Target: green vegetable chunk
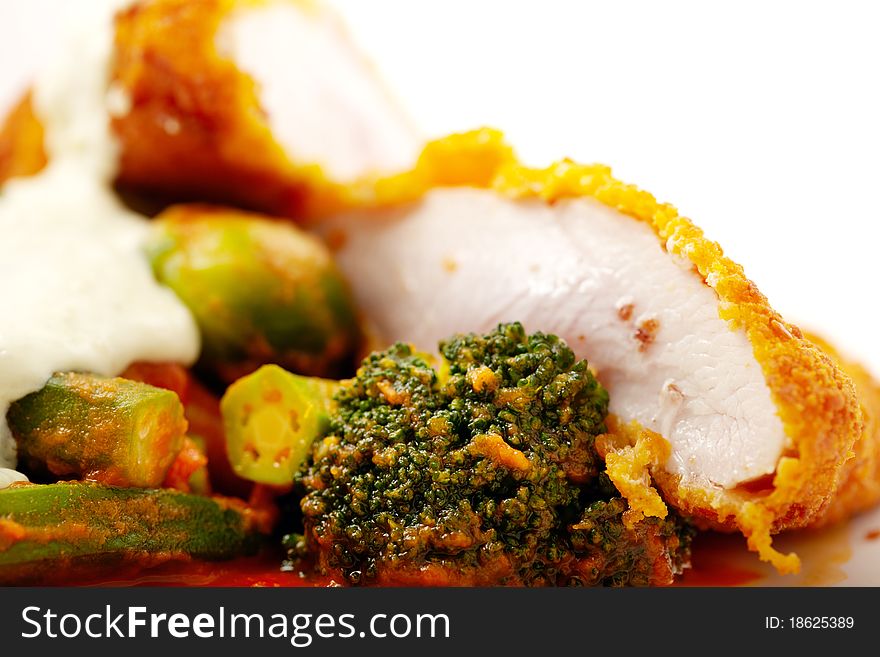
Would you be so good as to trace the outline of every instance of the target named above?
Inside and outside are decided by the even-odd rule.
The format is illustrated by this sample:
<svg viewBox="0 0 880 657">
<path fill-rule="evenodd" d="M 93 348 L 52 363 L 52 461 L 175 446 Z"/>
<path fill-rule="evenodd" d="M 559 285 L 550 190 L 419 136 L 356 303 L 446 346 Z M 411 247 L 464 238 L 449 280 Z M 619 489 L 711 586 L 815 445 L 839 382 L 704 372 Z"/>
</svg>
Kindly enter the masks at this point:
<svg viewBox="0 0 880 657">
<path fill-rule="evenodd" d="M 7 420 L 17 443 L 19 460 L 32 472 L 63 477 L 73 476 L 116 486 L 155 487 L 161 484 L 171 464 L 181 448 L 187 427 L 182 404 L 174 392 L 121 378 L 107 378 L 89 374 L 64 373 L 54 375 L 42 389 L 13 403 L 7 414 Z"/>
<path fill-rule="evenodd" d="M 154 223 L 154 234 L 148 251 L 156 277 L 175 292 L 194 314 L 203 338 L 202 365 L 230 382 L 266 363 L 274 363 L 297 372 L 319 376 L 337 376 L 349 363 L 359 341 L 359 331 L 348 287 L 323 243 L 288 223 L 238 211 L 201 206 L 178 206 L 163 212 Z"/>
<path fill-rule="evenodd" d="M 311 450 L 312 442 L 326 431 L 334 393 L 339 389 L 339 382 L 292 374 L 275 365 L 266 365 L 250 375 L 238 380 L 229 387 L 221 402 L 229 458 L 235 473 L 246 479 L 265 484 L 290 485 Z"/>
<path fill-rule="evenodd" d="M 543 333 L 527 334 L 519 323 L 501 325 L 487 335 L 461 334 L 439 344 L 444 361 L 439 372 L 409 346 L 401 343 L 367 357 L 355 377 L 338 391 L 327 435 L 313 444 L 311 457 L 298 478 L 307 493 L 301 502 L 305 535 L 287 540 L 293 558 L 309 556 L 323 573 L 352 584 L 409 585 L 451 585 L 668 584 L 687 560 L 690 538 L 688 527 L 671 514 L 666 519 L 648 518 L 629 528 L 622 517 L 628 506 L 603 472 L 604 464 L 595 447 L 596 437 L 606 431 L 607 393 L 561 338 Z"/>
<path fill-rule="evenodd" d="M 109 487 L 97 484 L 75 482 L 44 485 L 16 485 L 0 491 L 0 584 L 25 584 L 44 583 L 91 573 L 100 574 L 102 568 L 121 565 L 150 566 L 168 561 L 194 558 L 211 560 L 231 558 L 256 551 L 260 541 L 260 526 L 242 503 L 236 508 L 229 502 L 167 490 L 150 490 Z"/>
<path fill-rule="evenodd" d="M 667 584 L 671 581 L 658 581 L 658 568 L 677 573 L 682 572 L 689 558 L 689 547 L 695 530 L 677 517 L 670 515 L 663 519 L 648 517 L 630 527 L 624 520 L 624 513 L 629 509 L 626 500 L 616 496 L 617 491 L 603 473 L 596 482 L 595 488 L 599 499 L 588 506 L 577 521 L 569 527 L 572 548 L 577 556 L 576 575 L 578 583 L 588 585 L 621 586 L 644 586 L 661 583 Z"/>
</svg>

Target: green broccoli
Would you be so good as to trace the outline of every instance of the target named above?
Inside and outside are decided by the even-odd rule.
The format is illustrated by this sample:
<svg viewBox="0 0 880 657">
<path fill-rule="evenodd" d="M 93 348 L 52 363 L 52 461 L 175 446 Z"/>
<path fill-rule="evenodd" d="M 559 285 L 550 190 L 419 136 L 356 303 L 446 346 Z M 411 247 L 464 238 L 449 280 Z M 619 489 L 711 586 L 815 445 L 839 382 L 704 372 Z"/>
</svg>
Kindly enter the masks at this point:
<svg viewBox="0 0 880 657">
<path fill-rule="evenodd" d="M 561 338 L 540 333 L 527 335 L 519 323 L 501 325 L 488 335 L 461 334 L 439 344 L 444 361 L 439 372 L 409 346 L 400 343 L 365 359 L 355 378 L 340 387 L 327 433 L 313 444 L 312 454 L 297 479 L 306 491 L 301 503 L 305 536 L 290 541 L 293 555 L 310 555 L 319 570 L 353 584 L 454 585 L 667 584 L 687 559 L 691 532 L 677 518 L 648 518 L 629 530 L 621 519 L 628 506 L 601 472 L 604 465 L 593 444 L 604 431 L 609 395 Z"/>
</svg>

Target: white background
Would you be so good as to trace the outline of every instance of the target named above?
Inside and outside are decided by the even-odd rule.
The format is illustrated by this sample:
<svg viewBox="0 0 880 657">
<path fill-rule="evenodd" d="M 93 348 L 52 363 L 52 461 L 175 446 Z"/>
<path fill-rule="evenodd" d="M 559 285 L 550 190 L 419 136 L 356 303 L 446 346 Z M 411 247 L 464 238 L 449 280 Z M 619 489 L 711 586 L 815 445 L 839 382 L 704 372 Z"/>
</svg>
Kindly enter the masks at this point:
<svg viewBox="0 0 880 657">
<path fill-rule="evenodd" d="M 876 286 L 880 247 L 880 2 L 698 1 L 330 0 L 342 11 L 355 37 L 371 55 L 387 81 L 429 137 L 488 124 L 503 128 L 530 164 L 543 165 L 563 156 L 611 164 L 618 175 L 673 203 L 723 245 L 784 315 L 803 326 L 821 331 L 880 373 L 880 316 Z M 764 584 L 823 584 L 835 582 L 880 586 L 880 543 L 863 538 L 880 523 L 880 510 L 856 519 L 847 528 L 783 537 L 781 546 L 799 551 L 806 564 L 801 578 L 763 579 Z M 14 101 L 38 65 L 48 55 L 64 13 L 93 0 L 0 0 L 0 112 Z M 751 569 L 758 563 L 740 547 L 730 555 Z M 832 574 L 842 564 L 850 579 Z"/>
<path fill-rule="evenodd" d="M 564 156 L 610 164 L 618 175 L 673 203 L 717 240 L 790 320 L 826 333 L 847 351 L 864 359 L 880 374 L 880 326 L 875 287 L 880 249 L 880 4 L 869 2 L 749 2 L 645 1 L 335 0 L 356 38 L 369 53 L 397 95 L 429 137 L 485 124 L 503 128 L 528 162 L 542 165 Z M 48 54 L 63 10 L 86 0 L 0 0 L 0 110 L 8 106 L 23 88 L 35 67 Z"/>
</svg>

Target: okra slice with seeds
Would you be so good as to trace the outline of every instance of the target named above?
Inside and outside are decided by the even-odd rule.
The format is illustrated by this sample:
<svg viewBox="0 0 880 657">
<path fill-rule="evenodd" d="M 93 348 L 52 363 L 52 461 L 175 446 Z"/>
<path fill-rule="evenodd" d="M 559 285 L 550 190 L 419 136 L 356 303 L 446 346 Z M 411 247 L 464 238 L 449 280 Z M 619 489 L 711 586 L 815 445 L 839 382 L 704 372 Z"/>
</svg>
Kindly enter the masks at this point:
<svg viewBox="0 0 880 657">
<path fill-rule="evenodd" d="M 283 486 L 290 484 L 309 453 L 313 442 L 326 431 L 333 405 L 332 397 L 341 385 L 338 381 L 295 375 L 275 365 L 267 365 L 232 384 L 227 390 L 221 402 L 229 458 L 235 473 L 246 479 L 260 483 Z"/>
</svg>

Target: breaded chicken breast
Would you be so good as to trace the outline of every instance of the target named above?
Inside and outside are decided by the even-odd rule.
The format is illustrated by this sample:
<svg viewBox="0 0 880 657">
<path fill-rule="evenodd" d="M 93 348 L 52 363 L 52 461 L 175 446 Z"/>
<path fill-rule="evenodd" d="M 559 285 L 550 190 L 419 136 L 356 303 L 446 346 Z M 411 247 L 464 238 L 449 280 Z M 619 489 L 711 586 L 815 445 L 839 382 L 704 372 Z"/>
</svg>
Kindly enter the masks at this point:
<svg viewBox="0 0 880 657">
<path fill-rule="evenodd" d="M 118 182 L 125 188 L 166 200 L 211 200 L 296 217 L 322 205 L 326 188 L 371 174 L 411 168 L 422 144 L 412 125 L 384 88 L 375 71 L 353 44 L 337 16 L 316 0 L 139 0 L 116 15 L 116 36 L 107 101 L 120 151 Z M 0 179 L 35 173 L 44 165 L 39 118 L 27 97 L 7 120 L 7 127 L 0 135 Z"/>
<path fill-rule="evenodd" d="M 449 333 L 488 330 L 500 322 L 522 321 L 528 329 L 560 334 L 594 369 L 611 396 L 610 411 L 623 423 L 634 423 L 665 438 L 672 449 L 652 474 L 666 501 L 703 527 L 743 531 L 751 548 L 785 572 L 798 569 L 797 556 L 780 554 L 771 547 L 771 533 L 819 521 L 850 476 L 876 478 L 876 470 L 854 472 L 847 459 L 865 424 L 853 382 L 830 357 L 771 307 L 752 281 L 699 228 L 648 193 L 614 179 L 609 168 L 563 162 L 540 171 L 520 166 L 496 133 L 483 131 L 430 144 L 415 171 L 351 191 L 351 202 L 372 207 L 337 216 L 320 227 L 337 247 L 337 260 L 354 287 L 357 299 L 382 340 L 405 340 L 427 349 Z M 834 513 L 845 514 L 858 505 L 841 497 Z"/>
</svg>

